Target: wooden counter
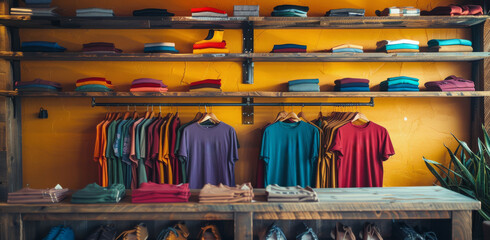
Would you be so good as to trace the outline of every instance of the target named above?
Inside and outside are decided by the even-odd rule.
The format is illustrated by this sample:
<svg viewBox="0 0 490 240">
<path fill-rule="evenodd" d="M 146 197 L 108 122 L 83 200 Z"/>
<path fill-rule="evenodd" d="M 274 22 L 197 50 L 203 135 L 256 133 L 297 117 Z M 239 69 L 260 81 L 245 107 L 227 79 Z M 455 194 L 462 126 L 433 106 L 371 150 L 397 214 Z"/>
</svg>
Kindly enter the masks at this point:
<svg viewBox="0 0 490 240">
<path fill-rule="evenodd" d="M 452 227 L 452 239 L 471 239 L 472 211 L 480 209 L 480 202 L 438 186 L 430 187 L 363 188 L 339 189 L 316 189 L 320 201 L 313 203 L 270 203 L 265 201 L 265 193 L 263 189 L 255 189 L 255 202 L 249 203 L 219 204 L 201 204 L 197 202 L 198 191 L 193 191 L 190 202 L 184 203 L 132 204 L 128 195 L 118 204 L 70 204 L 69 199 L 57 204 L 0 204 L 1 226 L 0 231 L 2 239 L 22 239 L 24 235 L 23 221 L 48 221 L 71 220 L 75 221 L 120 220 L 221 220 L 234 221 L 235 227 L 234 231 L 235 239 L 253 239 L 253 220 L 333 220 L 348 219 L 352 220 L 407 219 L 450 219 Z"/>
</svg>

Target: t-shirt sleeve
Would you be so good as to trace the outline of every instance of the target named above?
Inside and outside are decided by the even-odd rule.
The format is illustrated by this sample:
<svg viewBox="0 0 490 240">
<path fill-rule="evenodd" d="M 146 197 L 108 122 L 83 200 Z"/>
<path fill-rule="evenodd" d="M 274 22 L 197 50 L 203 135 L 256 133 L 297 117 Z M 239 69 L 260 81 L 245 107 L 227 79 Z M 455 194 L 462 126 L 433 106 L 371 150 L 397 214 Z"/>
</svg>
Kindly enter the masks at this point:
<svg viewBox="0 0 490 240">
<path fill-rule="evenodd" d="M 382 160 L 384 161 L 388 159 L 391 156 L 395 154 L 393 146 L 389 135 L 386 129 L 383 133 L 382 141 L 380 145 L 380 155 Z"/>
<path fill-rule="evenodd" d="M 320 136 L 319 131 L 317 128 L 314 128 L 312 143 L 311 145 L 312 149 L 311 148 L 312 155 L 311 160 L 312 162 L 316 162 L 318 160 L 319 154 L 319 140 Z"/>
<path fill-rule="evenodd" d="M 262 142 L 260 154 L 260 158 L 264 160 L 264 162 L 268 163 L 271 156 L 270 157 L 269 144 L 269 135 L 267 129 L 266 129 L 263 134 L 262 138 Z"/>
<path fill-rule="evenodd" d="M 335 135 L 333 140 L 332 145 L 328 151 L 331 152 L 335 152 L 341 156 L 345 155 L 344 154 L 344 152 L 342 144 L 342 138 L 340 129 L 338 129 Z"/>
<path fill-rule="evenodd" d="M 231 135 L 231 156 L 232 156 L 230 160 L 233 162 L 237 161 L 239 159 L 238 154 L 238 147 L 239 149 L 238 143 L 238 139 L 236 133 L 237 132 L 233 129 L 232 128 Z"/>
<path fill-rule="evenodd" d="M 185 128 L 182 132 L 180 140 L 180 143 L 178 155 L 181 156 L 184 161 L 187 161 L 188 157 L 188 138 L 189 140 L 188 132 Z"/>
</svg>

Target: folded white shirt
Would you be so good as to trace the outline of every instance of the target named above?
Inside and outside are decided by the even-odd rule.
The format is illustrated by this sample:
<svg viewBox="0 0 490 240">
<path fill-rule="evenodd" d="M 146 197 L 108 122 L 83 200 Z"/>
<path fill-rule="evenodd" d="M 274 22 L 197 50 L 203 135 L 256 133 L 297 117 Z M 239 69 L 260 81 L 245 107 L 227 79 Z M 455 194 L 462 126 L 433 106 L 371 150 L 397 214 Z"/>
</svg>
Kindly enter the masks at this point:
<svg viewBox="0 0 490 240">
<path fill-rule="evenodd" d="M 175 47 L 175 43 L 171 42 L 156 42 L 154 43 L 145 43 L 144 45 L 145 49 L 147 47 L 158 47 L 162 46 L 171 47 Z"/>
<path fill-rule="evenodd" d="M 192 17 L 227 17 L 228 15 L 226 13 L 222 14 L 224 13 L 219 13 L 207 11 L 203 12 L 200 12 L 192 13 Z"/>
<path fill-rule="evenodd" d="M 384 40 L 388 43 L 386 45 L 403 44 L 412 44 L 419 45 L 419 41 L 407 39 L 400 39 L 398 40 Z"/>
<path fill-rule="evenodd" d="M 81 13 L 76 15 L 78 16 L 76 17 L 114 17 L 114 14 L 102 13 Z"/>
<path fill-rule="evenodd" d="M 76 10 L 77 16 L 80 13 L 108 13 L 112 14 L 114 13 L 112 9 L 95 8 L 87 8 L 83 9 L 78 9 Z"/>
</svg>

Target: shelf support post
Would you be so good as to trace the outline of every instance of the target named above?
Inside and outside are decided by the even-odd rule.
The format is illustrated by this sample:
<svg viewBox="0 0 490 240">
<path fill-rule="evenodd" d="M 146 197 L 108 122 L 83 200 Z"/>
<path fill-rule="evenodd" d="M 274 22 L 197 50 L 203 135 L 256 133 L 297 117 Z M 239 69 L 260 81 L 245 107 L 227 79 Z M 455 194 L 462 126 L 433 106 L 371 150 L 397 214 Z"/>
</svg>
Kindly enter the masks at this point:
<svg viewBox="0 0 490 240">
<path fill-rule="evenodd" d="M 243 53 L 247 54 L 249 53 L 253 53 L 254 51 L 254 31 L 253 22 L 247 21 L 249 22 L 246 22 L 242 29 L 243 43 Z M 245 84 L 253 84 L 254 67 L 254 63 L 251 58 L 247 58 L 242 64 L 242 82 Z"/>
<path fill-rule="evenodd" d="M 242 106 L 242 124 L 245 125 L 253 125 L 254 123 L 254 106 L 249 104 L 254 103 L 254 99 L 250 97 L 244 97 L 246 98 L 242 98 L 242 103 L 246 103 L 247 104 L 246 106 Z"/>
</svg>

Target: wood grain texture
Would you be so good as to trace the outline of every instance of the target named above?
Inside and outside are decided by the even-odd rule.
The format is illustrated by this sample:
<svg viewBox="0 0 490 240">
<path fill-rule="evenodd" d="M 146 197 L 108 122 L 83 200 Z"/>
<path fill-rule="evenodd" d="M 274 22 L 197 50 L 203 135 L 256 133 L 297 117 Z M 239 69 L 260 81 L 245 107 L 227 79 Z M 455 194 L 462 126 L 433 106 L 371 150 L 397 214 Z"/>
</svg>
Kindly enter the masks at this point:
<svg viewBox="0 0 490 240">
<path fill-rule="evenodd" d="M 337 212 L 331 211 L 333 212 L 264 212 L 254 214 L 254 220 L 309 220 L 313 219 L 330 220 L 364 220 L 387 219 L 450 219 L 451 215 L 450 211 L 376 211 L 368 212 L 370 211 L 356 212 Z"/>
<path fill-rule="evenodd" d="M 149 212 L 145 213 L 142 212 L 138 213 L 127 213 L 123 214 L 119 213 L 94 213 L 74 214 L 70 213 L 50 214 L 23 214 L 23 221 L 96 221 L 112 220 L 121 221 L 140 221 L 144 220 L 146 221 L 150 220 L 154 221 L 159 220 L 173 220 L 171 221 L 188 220 L 211 221 L 217 220 L 221 221 L 226 220 L 234 220 L 234 215 L 232 212 L 228 213 L 199 212 L 193 213 L 174 212 L 172 213 L 161 213 L 157 212 L 153 213 Z"/>
<path fill-rule="evenodd" d="M 19 222 L 20 216 L 20 214 L 0 214 L 0 240 L 22 239 L 23 238 L 22 229 L 22 222 Z"/>
<path fill-rule="evenodd" d="M 85 29 L 89 28 L 98 29 L 151 29 L 174 28 L 179 29 L 200 28 L 204 29 L 209 28 L 242 28 L 246 22 L 252 22 L 255 28 L 345 28 L 349 29 L 372 28 L 456 28 L 469 27 L 483 22 L 488 16 L 455 16 L 451 17 L 445 16 L 398 17 L 309 17 L 305 18 L 297 17 L 239 17 L 217 18 L 196 18 L 180 16 L 174 17 L 119 17 L 107 18 L 57 17 L 42 17 L 18 16 L 2 15 L 0 18 L 0 24 L 8 26 L 12 26 L 24 28 L 80 28 Z"/>
<path fill-rule="evenodd" d="M 472 239 L 472 212 L 470 211 L 453 211 L 452 214 L 452 239 L 459 240 L 468 240 Z"/>
<path fill-rule="evenodd" d="M 244 213 L 235 213 L 234 228 L 234 239 L 237 240 L 252 240 L 253 238 L 253 213 L 251 212 L 246 212 Z"/>
</svg>

